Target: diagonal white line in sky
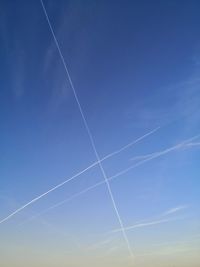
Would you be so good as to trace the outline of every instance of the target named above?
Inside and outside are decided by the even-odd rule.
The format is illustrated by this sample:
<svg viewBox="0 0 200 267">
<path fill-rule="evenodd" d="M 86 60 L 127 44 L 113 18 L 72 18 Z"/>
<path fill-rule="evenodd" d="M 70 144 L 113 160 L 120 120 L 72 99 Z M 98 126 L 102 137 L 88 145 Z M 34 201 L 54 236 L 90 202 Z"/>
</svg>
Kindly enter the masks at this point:
<svg viewBox="0 0 200 267">
<path fill-rule="evenodd" d="M 197 135 L 187 139 L 176 145 L 168 148 L 162 151 L 157 152 L 150 154 L 144 155 L 144 157 L 145 159 L 123 170 L 108 178 L 109 181 L 113 180 L 122 175 L 146 163 L 147 162 L 160 157 L 173 151 L 175 151 L 184 147 L 188 147 L 188 143 L 199 138 L 200 138 L 200 135 Z M 104 184 L 105 182 L 104 180 L 93 185 L 88 187 L 81 191 L 71 196 L 64 200 L 53 205 L 41 212 L 32 217 L 26 221 L 25 222 L 25 223 L 30 221 L 46 213 L 51 210 L 64 204 L 72 200 L 77 198 L 82 195 Z M 146 156 L 149 155 L 149 157 Z"/>
<path fill-rule="evenodd" d="M 45 15 L 51 32 L 60 56 L 62 62 L 68 79 L 75 97 L 81 116 L 85 127 L 87 132 L 96 158 L 100 169 L 104 178 L 111 200 L 113 207 L 114 210 L 118 219 L 118 221 L 122 230 L 123 235 L 128 248 L 129 252 L 132 258 L 134 256 L 131 247 L 126 233 L 124 229 L 123 223 L 116 204 L 110 185 L 108 181 L 107 176 L 103 167 L 98 153 L 96 147 L 93 136 L 91 132 L 84 113 L 78 97 L 73 83 L 70 75 L 64 58 L 57 39 L 56 37 L 49 18 L 46 9 L 44 5 L 43 0 L 40 0 Z"/>
<path fill-rule="evenodd" d="M 21 211 L 30 205 L 34 203 L 43 197 L 54 191 L 68 183 L 73 180 L 80 176 L 82 174 L 96 166 L 97 166 L 98 162 L 99 161 L 96 161 L 84 169 L 80 171 L 74 175 L 64 181 L 53 187 L 47 191 L 40 195 L 36 197 L 19 208 L 0 221 L 0 224 L 8 220 Z M 133 145 L 145 138 L 159 129 L 160 128 L 157 128 L 153 130 L 140 137 L 134 141 L 115 151 L 107 155 L 100 160 L 103 161 L 119 153 L 132 145 Z M 104 182 L 103 180 L 102 185 Z"/>
</svg>

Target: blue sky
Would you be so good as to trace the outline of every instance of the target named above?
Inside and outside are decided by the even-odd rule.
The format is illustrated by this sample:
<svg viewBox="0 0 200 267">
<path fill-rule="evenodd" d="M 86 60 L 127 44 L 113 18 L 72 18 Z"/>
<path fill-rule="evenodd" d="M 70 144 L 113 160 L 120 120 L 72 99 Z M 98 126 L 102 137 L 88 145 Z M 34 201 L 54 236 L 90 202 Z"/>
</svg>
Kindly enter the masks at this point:
<svg viewBox="0 0 200 267">
<path fill-rule="evenodd" d="M 186 266 L 197 267 L 199 260 L 200 232 L 199 191 L 199 159 L 200 138 L 189 139 L 200 134 L 199 119 L 200 91 L 200 34 L 199 1 L 105 1 L 52 1 L 48 0 L 44 3 L 71 76 L 75 88 L 96 145 L 100 158 L 121 148 L 145 134 L 153 132 L 135 144 L 102 162 L 106 175 L 111 177 L 125 170 L 125 172 L 109 182 L 135 258 L 132 263 L 99 166 L 90 169 L 72 181 L 53 191 L 0 224 L 0 265 L 6 266 L 95 266 L 168 266 L 169 262 L 173 267 Z M 0 136 L 0 221 L 36 197 L 46 192 L 96 161 L 94 153 L 76 102 L 44 14 L 40 1 L 3 1 L 0 5 Z M 77 196 L 81 192 L 98 183 L 102 183 L 93 189 Z"/>
</svg>

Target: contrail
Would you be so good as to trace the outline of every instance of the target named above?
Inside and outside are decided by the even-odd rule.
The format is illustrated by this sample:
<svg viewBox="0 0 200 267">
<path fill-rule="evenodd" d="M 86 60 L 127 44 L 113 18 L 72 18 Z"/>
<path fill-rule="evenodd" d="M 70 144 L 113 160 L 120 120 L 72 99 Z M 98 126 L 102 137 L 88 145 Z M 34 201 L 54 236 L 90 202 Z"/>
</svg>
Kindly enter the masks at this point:
<svg viewBox="0 0 200 267">
<path fill-rule="evenodd" d="M 130 226 L 126 227 L 126 230 L 131 230 L 137 228 L 147 227 L 150 226 L 164 223 L 179 220 L 177 219 L 182 219 L 179 217 L 172 217 L 166 218 L 166 216 L 169 216 L 173 214 L 178 212 L 179 211 L 189 206 L 183 205 L 185 206 L 179 206 L 171 209 L 167 211 L 162 213 L 158 216 L 157 215 L 158 219 L 160 216 L 160 219 L 155 220 L 155 219 L 150 221 L 146 221 L 140 222 Z M 122 230 L 120 229 L 115 229 L 110 232 L 113 233 L 119 232 Z"/>
<path fill-rule="evenodd" d="M 130 159 L 133 161 L 139 161 L 147 159 L 152 157 L 153 156 L 157 155 L 158 152 L 156 152 L 152 153 L 143 155 L 136 156 Z"/>
<path fill-rule="evenodd" d="M 192 146 L 196 147 L 200 146 L 200 142 L 190 142 L 192 143 L 188 143 L 187 146 Z"/>
<path fill-rule="evenodd" d="M 56 37 L 52 26 L 44 4 L 42 0 L 40 0 L 47 22 L 51 32 L 61 60 L 63 64 L 64 69 L 66 73 L 67 79 L 69 82 L 73 92 L 76 101 L 86 130 L 92 147 L 96 158 L 100 169 L 105 181 L 107 188 L 108 192 L 110 196 L 114 211 L 115 211 L 119 224 L 122 230 L 123 236 L 128 248 L 128 250 L 132 258 L 134 256 L 127 236 L 123 225 L 122 219 L 119 213 L 113 194 L 106 174 L 101 161 L 98 153 L 96 147 L 93 136 L 91 132 L 84 113 L 78 97 L 73 83 L 67 66 L 61 50 L 60 46 Z"/>
<path fill-rule="evenodd" d="M 180 205 L 182 206 L 178 206 L 170 209 L 166 211 L 161 215 L 163 216 L 167 216 L 178 212 L 187 208 L 188 208 L 188 205 Z"/>
<path fill-rule="evenodd" d="M 199 138 L 200 138 L 200 134 L 189 139 L 185 140 L 182 142 L 176 145 L 162 151 L 156 152 L 152 154 L 150 154 L 149 158 L 147 158 L 131 166 L 111 177 L 109 178 L 112 179 L 113 179 L 124 174 L 133 169 L 145 163 L 146 162 L 151 161 L 153 159 L 158 158 L 164 155 L 169 153 L 169 152 L 177 150 L 187 146 L 187 143 Z"/>
<path fill-rule="evenodd" d="M 34 203 L 46 195 L 47 195 L 52 192 L 78 177 L 82 174 L 94 167 L 98 165 L 98 161 L 96 161 L 84 169 L 67 179 L 61 183 L 55 186 L 49 190 L 42 194 L 36 197 L 22 206 L 6 217 L 0 221 L 0 224 L 8 220 L 15 215 L 24 209 L 28 206 Z M 121 148 L 107 155 L 100 160 L 103 161 L 110 158 L 115 155 L 121 152 L 131 146 L 137 143 L 143 139 L 157 131 L 160 127 L 158 127 L 135 140 Z M 104 182 L 103 180 L 102 185 Z"/>
<path fill-rule="evenodd" d="M 133 256 L 132 250 L 129 242 L 128 238 L 124 229 L 123 223 L 116 204 L 108 179 L 103 167 L 98 153 L 96 147 L 94 140 L 86 119 L 81 105 L 78 97 L 73 83 L 70 75 L 64 58 L 59 45 L 58 41 L 56 37 L 49 18 L 46 9 L 44 5 L 43 0 L 40 0 L 42 7 L 45 16 L 51 32 L 56 46 L 65 70 L 67 78 L 69 82 L 73 92 L 76 101 L 85 127 L 89 137 L 94 153 L 103 176 L 112 202 L 112 204 L 122 230 L 124 238 L 126 242 L 130 255 Z M 21 207 L 1 221 L 0 222 L 1 223 L 8 219 L 29 205 L 33 203 L 42 197 L 59 187 L 60 186 L 57 186 L 29 202 Z"/>
<path fill-rule="evenodd" d="M 161 128 L 160 126 L 156 128 L 142 136 L 137 139 L 126 145 L 120 149 L 119 149 L 114 152 L 109 154 L 100 160 L 102 161 L 111 157 L 117 154 L 130 147 L 142 140 L 148 136 L 154 133 L 160 129 Z"/>
<path fill-rule="evenodd" d="M 53 205 L 39 213 L 33 216 L 24 222 L 22 224 L 26 223 L 35 219 L 46 213 L 51 210 L 56 208 L 72 200 L 77 198 L 82 195 L 99 186 L 105 184 L 105 181 L 100 181 L 102 182 L 99 182 L 77 193 L 66 199 L 65 199 L 62 201 L 58 203 Z"/>
<path fill-rule="evenodd" d="M 138 228 L 146 227 L 150 226 L 164 223 L 177 220 L 177 218 L 168 218 L 170 219 L 165 219 L 157 220 L 149 222 L 143 223 L 135 224 L 131 226 L 126 227 L 125 230 L 130 230 Z M 122 231 L 121 230 L 121 229 L 116 229 L 110 232 L 115 233 Z"/>
<path fill-rule="evenodd" d="M 135 161 L 139 160 L 143 160 L 160 155 L 160 153 L 165 153 L 165 151 L 157 151 L 159 152 L 155 152 L 148 154 L 137 156 L 134 157 L 129 160 Z M 198 134 L 197 137 L 194 137 L 176 146 L 182 145 L 181 146 L 180 148 L 188 148 L 193 147 L 200 146 L 200 142 L 189 142 L 192 140 L 199 138 Z M 179 150 L 179 147 L 178 148 Z"/>
<path fill-rule="evenodd" d="M 108 180 L 110 181 L 120 176 L 145 163 L 154 159 L 162 156 L 176 150 L 180 149 L 184 147 L 188 147 L 188 143 L 200 137 L 200 135 L 197 135 L 189 139 L 185 140 L 178 144 L 162 151 L 149 154 L 149 158 L 146 158 L 147 155 L 143 155 L 145 159 L 119 172 L 114 175 L 109 177 Z M 38 214 L 37 214 L 26 221 L 26 222 L 36 218 L 59 206 L 60 206 L 72 200 L 77 198 L 82 195 L 104 184 L 106 182 L 102 181 L 101 181 L 81 191 L 62 201 L 50 207 L 42 212 Z"/>
</svg>

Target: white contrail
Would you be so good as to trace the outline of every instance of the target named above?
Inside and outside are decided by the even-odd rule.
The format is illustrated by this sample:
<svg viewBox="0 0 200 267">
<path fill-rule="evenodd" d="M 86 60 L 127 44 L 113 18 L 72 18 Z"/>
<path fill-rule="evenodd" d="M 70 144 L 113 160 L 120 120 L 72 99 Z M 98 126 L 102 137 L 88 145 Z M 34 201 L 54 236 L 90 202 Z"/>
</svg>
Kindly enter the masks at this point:
<svg viewBox="0 0 200 267">
<path fill-rule="evenodd" d="M 119 172 L 114 175 L 109 177 L 108 180 L 110 181 L 130 171 L 135 168 L 144 164 L 145 163 L 154 159 L 162 156 L 171 152 L 182 148 L 183 147 L 187 146 L 187 143 L 200 137 L 200 135 L 197 135 L 189 139 L 185 140 L 178 144 L 162 151 L 153 153 L 147 155 L 155 155 L 153 156 L 149 156 L 149 158 L 145 158 L 145 159 Z M 88 192 L 105 183 L 104 181 L 101 181 L 81 191 L 62 201 L 50 207 L 42 212 L 38 214 L 37 214 L 26 221 L 26 222 L 36 218 L 59 206 L 60 206 Z"/>
<path fill-rule="evenodd" d="M 105 184 L 105 181 L 100 181 L 102 182 L 99 182 L 75 194 L 74 194 L 70 197 L 53 205 L 39 213 L 31 217 L 21 224 L 23 224 L 29 222 L 37 218 L 51 210 L 56 208 L 82 195 L 93 189 L 94 189 L 99 186 Z"/>
<path fill-rule="evenodd" d="M 163 216 L 167 216 L 178 212 L 187 208 L 188 208 L 188 205 L 180 205 L 182 206 L 178 206 L 170 209 L 166 211 L 161 215 Z"/>
<path fill-rule="evenodd" d="M 0 221 L 0 224 L 6 221 L 12 217 L 16 214 L 23 210 L 23 209 L 37 201 L 46 195 L 52 192 L 78 177 L 82 174 L 94 167 L 98 165 L 98 161 L 96 161 L 84 169 L 67 179 L 61 183 L 55 186 L 49 190 L 42 194 L 36 197 L 19 208 Z M 100 160 L 103 161 L 119 153 L 132 145 L 133 145 L 150 135 L 157 131 L 160 128 L 157 128 L 153 130 L 140 137 L 134 141 L 115 151 L 107 155 Z M 102 185 L 104 182 L 103 180 Z"/>
<path fill-rule="evenodd" d="M 146 227 L 150 226 L 164 223 L 172 221 L 177 220 L 177 218 L 168 218 L 170 219 L 165 219 L 157 220 L 149 222 L 135 224 L 131 226 L 125 227 L 125 230 L 128 230 L 126 231 L 138 228 Z M 112 233 L 116 233 L 121 231 L 121 229 L 116 229 L 112 231 Z"/>
<path fill-rule="evenodd" d="M 133 225 L 129 226 L 124 229 L 129 230 L 133 230 L 131 229 L 146 227 L 151 226 L 168 222 L 180 220 L 178 219 L 184 219 L 180 217 L 170 217 L 166 218 L 166 216 L 171 216 L 169 215 L 174 214 L 181 210 L 187 208 L 185 207 L 189 207 L 185 205 L 183 206 L 179 206 L 171 209 L 163 213 L 162 212 L 159 216 L 155 216 L 159 219 L 155 219 L 150 221 L 145 221 L 139 222 Z M 122 230 L 120 229 L 115 229 L 110 232 L 113 233 L 119 232 Z"/>
<path fill-rule="evenodd" d="M 143 155 L 135 156 L 129 160 L 135 161 L 139 161 L 147 159 L 152 157 L 153 156 L 157 155 L 158 153 L 159 152 L 156 152 L 152 153 Z"/>
<path fill-rule="evenodd" d="M 60 46 L 56 37 L 52 26 L 44 4 L 42 0 L 40 0 L 46 19 L 56 45 L 59 54 L 64 67 L 66 73 L 67 79 L 69 82 L 73 92 L 76 101 L 85 127 L 92 147 L 100 169 L 104 178 L 107 188 L 108 192 L 110 196 L 113 207 L 117 217 L 119 223 L 122 230 L 123 236 L 127 245 L 131 257 L 133 257 L 133 254 L 128 238 L 124 229 L 123 223 L 116 204 L 110 185 L 108 181 L 107 176 L 104 169 L 102 164 L 98 153 L 96 147 L 93 136 L 91 132 L 84 113 L 78 97 L 67 66 L 61 50 Z"/>
<path fill-rule="evenodd" d="M 131 247 L 128 238 L 124 229 L 123 223 L 121 218 L 113 196 L 112 191 L 105 172 L 99 157 L 94 140 L 91 132 L 87 122 L 81 105 L 78 97 L 73 83 L 70 75 L 64 58 L 59 45 L 58 41 L 56 37 L 49 18 L 46 9 L 44 5 L 43 0 L 40 0 L 47 22 L 51 32 L 57 48 L 66 73 L 68 79 L 72 89 L 76 101 L 87 132 L 93 149 L 95 155 L 99 166 L 105 181 L 113 206 L 114 210 L 116 214 L 123 233 L 124 238 L 126 242 L 131 257 L 133 257 L 133 255 Z M 34 199 L 33 201 L 29 202 L 29 204 L 33 203 Z M 27 205 L 27 204 L 23 206 L 24 209 Z M 22 208 L 18 210 L 18 211 L 22 209 Z M 15 213 L 13 215 L 17 213 L 15 211 Z"/>
<path fill-rule="evenodd" d="M 109 178 L 112 179 L 113 179 L 124 174 L 133 169 L 145 163 L 146 162 L 151 161 L 153 159 L 158 158 L 173 151 L 180 149 L 187 146 L 187 142 L 188 143 L 196 139 L 200 138 L 200 134 L 189 139 L 185 140 L 182 142 L 176 145 L 162 151 L 156 152 L 152 154 L 147 158 L 129 167 L 122 171 L 111 177 Z"/>
<path fill-rule="evenodd" d="M 114 152 L 109 154 L 100 160 L 102 161 L 111 157 L 117 154 L 130 147 L 142 140 L 148 136 L 154 133 L 160 129 L 161 128 L 160 126 L 156 128 L 146 134 L 131 142 L 118 150 L 117 150 Z"/>
<path fill-rule="evenodd" d="M 190 143 L 189 143 L 185 146 L 192 146 L 196 147 L 200 146 L 200 142 L 192 142 Z"/>
</svg>

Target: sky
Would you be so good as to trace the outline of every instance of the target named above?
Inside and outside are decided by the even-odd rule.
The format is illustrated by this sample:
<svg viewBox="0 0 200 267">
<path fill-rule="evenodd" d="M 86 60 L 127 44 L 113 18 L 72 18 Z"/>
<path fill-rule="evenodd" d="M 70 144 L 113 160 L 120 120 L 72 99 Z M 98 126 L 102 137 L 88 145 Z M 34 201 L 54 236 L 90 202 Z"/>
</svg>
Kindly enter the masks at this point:
<svg viewBox="0 0 200 267">
<path fill-rule="evenodd" d="M 115 266 L 168 267 L 197 267 L 200 260 L 199 252 L 200 246 L 200 190 L 199 169 L 200 147 L 200 31 L 199 1 L 157 1 L 111 1 L 84 1 L 44 0 L 44 5 L 57 41 L 95 145 L 100 161 L 99 165 L 65 69 L 47 20 L 40 0 L 28 1 L 0 0 L 0 225 L 0 265 L 6 267 L 40 266 L 45 267 Z M 127 242 L 133 254 L 132 259 Z M 101 165 L 106 176 L 102 174 Z"/>
</svg>

